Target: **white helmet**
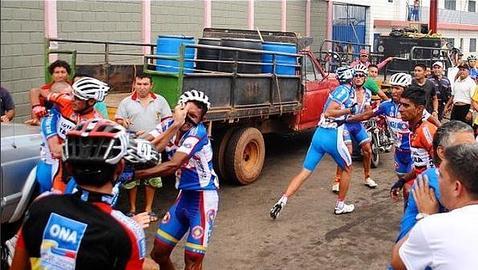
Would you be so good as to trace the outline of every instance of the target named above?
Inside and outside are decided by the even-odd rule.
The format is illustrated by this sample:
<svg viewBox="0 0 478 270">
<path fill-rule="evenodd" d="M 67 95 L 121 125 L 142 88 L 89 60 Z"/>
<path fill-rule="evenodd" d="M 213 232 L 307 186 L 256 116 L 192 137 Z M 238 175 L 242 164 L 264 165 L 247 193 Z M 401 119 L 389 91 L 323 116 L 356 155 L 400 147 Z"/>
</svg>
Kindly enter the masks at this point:
<svg viewBox="0 0 478 270">
<path fill-rule="evenodd" d="M 101 81 L 94 78 L 88 77 L 83 77 L 72 84 L 73 91 L 72 93 L 78 98 L 83 100 L 94 99 L 97 101 L 104 101 L 110 87 L 105 83 Z"/>
<path fill-rule="evenodd" d="M 411 75 L 404 73 L 396 73 L 391 76 L 389 81 L 390 85 L 394 86 L 398 86 L 407 87 L 412 83 L 412 79 Z"/>
<path fill-rule="evenodd" d="M 210 109 L 210 104 L 208 96 L 206 95 L 201 91 L 200 91 L 193 89 L 194 90 L 187 91 L 183 93 L 180 97 L 178 101 L 178 104 L 185 105 L 187 102 L 192 101 L 197 101 L 202 103 L 205 104 L 208 110 Z"/>
<path fill-rule="evenodd" d="M 143 168 L 147 168 L 155 166 L 161 161 L 161 156 L 152 145 L 149 141 L 142 139 L 130 139 L 130 141 L 127 149 L 127 153 L 124 157 L 127 163 L 132 164 L 136 169 Z"/>
<path fill-rule="evenodd" d="M 368 70 L 367 66 L 366 66 L 363 64 L 357 64 L 354 68 L 355 74 L 360 73 L 364 73 L 362 74 L 368 75 Z"/>
</svg>

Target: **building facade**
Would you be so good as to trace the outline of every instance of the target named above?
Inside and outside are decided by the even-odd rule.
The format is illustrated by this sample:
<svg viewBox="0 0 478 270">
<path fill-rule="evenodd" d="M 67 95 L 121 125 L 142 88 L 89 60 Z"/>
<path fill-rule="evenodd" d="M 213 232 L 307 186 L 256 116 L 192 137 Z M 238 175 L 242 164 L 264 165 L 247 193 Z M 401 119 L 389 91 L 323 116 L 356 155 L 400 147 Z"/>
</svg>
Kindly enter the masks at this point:
<svg viewBox="0 0 478 270">
<path fill-rule="evenodd" d="M 150 0 L 134 1 L 66 1 L 53 0 L 35 1 L 1 0 L 1 84 L 12 92 L 16 106 L 17 122 L 24 121 L 30 115 L 30 105 L 28 91 L 33 87 L 37 87 L 44 83 L 45 63 L 44 65 L 45 38 L 77 39 L 147 43 L 155 43 L 158 35 L 186 35 L 200 37 L 204 27 L 247 29 L 256 29 L 276 31 L 293 31 L 302 36 L 314 37 L 314 48 L 326 37 L 327 5 L 326 0 L 287 0 L 265 1 L 254 0 L 228 1 L 197 0 L 193 1 L 154 1 Z M 93 62 L 102 60 L 91 56 L 81 61 Z M 61 46 L 57 49 L 67 50 L 76 48 Z M 117 61 L 130 61 L 124 58 L 117 56 Z M 142 47 L 137 47 L 139 54 Z M 147 47 L 143 52 L 148 54 Z M 50 60 L 55 59 L 54 54 Z"/>
<path fill-rule="evenodd" d="M 385 35 L 389 34 L 392 28 L 398 28 L 413 27 L 419 30 L 426 30 L 428 26 L 430 7 L 430 0 L 377 0 L 366 3 L 360 0 L 333 0 L 333 14 L 331 23 L 333 28 L 332 36 L 341 38 L 345 41 L 373 44 L 377 39 L 379 35 Z M 465 56 L 469 54 L 476 54 L 477 50 L 476 44 L 478 37 L 478 10 L 477 1 L 471 0 L 437 0 L 438 5 L 437 32 L 452 45 L 461 49 Z M 346 26 L 353 29 L 343 33 L 339 33 Z"/>
</svg>

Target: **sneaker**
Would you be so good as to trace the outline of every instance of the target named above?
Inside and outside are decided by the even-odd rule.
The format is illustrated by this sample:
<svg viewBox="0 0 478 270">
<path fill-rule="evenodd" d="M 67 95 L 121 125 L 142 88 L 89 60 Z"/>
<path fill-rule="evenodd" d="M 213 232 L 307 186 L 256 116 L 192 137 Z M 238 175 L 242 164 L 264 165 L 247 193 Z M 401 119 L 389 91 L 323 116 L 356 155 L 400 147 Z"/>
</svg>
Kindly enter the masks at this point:
<svg viewBox="0 0 478 270">
<path fill-rule="evenodd" d="M 364 184 L 370 188 L 376 188 L 378 185 L 374 180 L 369 177 L 368 176 L 365 180 L 365 183 Z"/>
<path fill-rule="evenodd" d="M 335 210 L 334 212 L 336 215 L 345 214 L 353 212 L 355 208 L 353 204 L 345 204 L 345 202 L 341 208 L 340 209 L 337 205 L 335 208 Z"/>
<path fill-rule="evenodd" d="M 13 256 L 14 258 L 14 253 L 16 246 L 18 238 L 18 235 L 16 234 L 10 239 L 5 242 L 8 252 L 8 264 L 10 265 L 12 264 Z"/>
<path fill-rule="evenodd" d="M 338 193 L 339 191 L 339 183 L 337 182 L 335 183 L 334 183 L 332 187 L 332 191 L 335 193 Z"/>
</svg>

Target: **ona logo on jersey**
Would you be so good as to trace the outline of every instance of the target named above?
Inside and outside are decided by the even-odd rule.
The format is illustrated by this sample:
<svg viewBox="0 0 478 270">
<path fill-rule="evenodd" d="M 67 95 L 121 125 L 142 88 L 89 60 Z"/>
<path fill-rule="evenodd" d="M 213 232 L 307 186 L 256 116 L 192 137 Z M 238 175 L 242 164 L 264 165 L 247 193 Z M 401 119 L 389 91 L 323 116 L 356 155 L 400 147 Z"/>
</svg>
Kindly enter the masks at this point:
<svg viewBox="0 0 478 270">
<path fill-rule="evenodd" d="M 86 230 L 87 224 L 75 220 L 53 213 L 52 213 L 49 218 L 44 231 L 43 230 L 42 253 L 44 248 L 51 249 L 52 253 L 57 255 L 71 257 L 76 257 L 76 253 L 77 253 Z"/>
</svg>

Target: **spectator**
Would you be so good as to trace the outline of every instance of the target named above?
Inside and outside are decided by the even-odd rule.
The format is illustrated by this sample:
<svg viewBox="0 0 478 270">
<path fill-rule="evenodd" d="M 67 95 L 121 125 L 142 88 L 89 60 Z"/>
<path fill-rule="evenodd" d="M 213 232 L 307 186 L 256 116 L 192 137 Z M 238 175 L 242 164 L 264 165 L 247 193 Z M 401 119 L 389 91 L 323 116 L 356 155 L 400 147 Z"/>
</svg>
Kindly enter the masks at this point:
<svg viewBox="0 0 478 270">
<path fill-rule="evenodd" d="M 414 78 L 412 81 L 412 85 L 415 85 L 423 89 L 425 95 L 426 103 L 425 107 L 427 111 L 431 114 L 436 118 L 438 118 L 438 100 L 436 90 L 434 85 L 431 81 L 427 80 L 426 73 L 426 66 L 422 64 L 416 64 L 414 68 Z"/>
<path fill-rule="evenodd" d="M 439 169 L 439 188 L 441 195 L 440 202 L 451 212 L 445 213 L 438 213 L 438 202 L 435 197 L 433 190 L 428 188 L 426 182 L 416 188 L 414 194 L 421 213 L 422 218 L 413 228 L 410 233 L 394 246 L 392 254 L 392 265 L 394 269 L 424 269 L 428 266 L 438 269 L 476 269 L 477 263 L 476 251 L 478 250 L 478 189 L 478 165 L 478 143 L 469 143 L 456 145 L 445 149 L 444 158 Z"/>
<path fill-rule="evenodd" d="M 448 78 L 444 76 L 443 63 L 439 61 L 432 64 L 432 76 L 428 79 L 434 84 L 438 101 L 438 119 L 441 121 L 444 115 L 443 116 L 444 109 L 451 95 L 451 86 L 450 82 Z"/>
<path fill-rule="evenodd" d="M 41 90 L 50 90 L 53 84 L 57 82 L 68 82 L 68 78 L 71 72 L 71 68 L 69 64 L 65 61 L 61 60 L 57 60 L 49 65 L 48 71 L 52 79 L 52 81 L 43 85 L 39 88 L 33 88 L 30 92 L 30 96 L 32 107 L 35 106 L 40 105 L 48 110 L 53 106 L 51 102 L 45 101 L 44 97 L 39 97 L 38 94 Z M 25 124 L 35 125 L 39 125 L 40 123 L 38 115 L 32 113 L 32 119 L 26 121 Z"/>
<path fill-rule="evenodd" d="M 15 115 L 15 105 L 13 100 L 8 90 L 2 87 L 0 87 L 0 118 L 1 122 L 9 123 L 14 117 Z"/>
<path fill-rule="evenodd" d="M 133 94 L 121 101 L 118 107 L 115 118 L 117 122 L 127 128 L 131 132 L 138 134 L 146 133 L 147 134 L 155 128 L 163 120 L 171 117 L 171 110 L 167 102 L 162 96 L 154 94 L 152 91 L 153 86 L 151 76 L 144 74 L 139 74 L 135 77 Z M 155 189 L 162 186 L 161 177 L 155 177 L 145 180 L 146 202 L 145 211 L 149 213 L 152 222 L 157 221 L 157 214 L 152 210 L 152 206 L 154 198 Z M 137 187 L 140 183 L 140 180 L 128 182 L 124 187 L 129 190 L 129 197 L 130 207 L 129 216 L 135 215 L 136 211 L 136 203 Z"/>
<path fill-rule="evenodd" d="M 474 81 L 470 78 L 469 73 L 469 67 L 466 63 L 462 63 L 457 67 L 459 68 L 458 77 L 452 89 L 452 95 L 445 108 L 445 112 L 451 111 L 451 120 L 459 120 L 471 124 L 472 116 L 472 112 L 470 111 L 472 99 L 476 85 Z"/>
<path fill-rule="evenodd" d="M 367 67 L 372 64 L 371 63 L 369 60 L 369 52 L 365 49 L 361 49 L 359 55 L 359 59 L 357 59 L 350 64 L 350 67 L 354 67 L 359 64 L 363 64 Z M 392 60 L 395 58 L 393 57 L 389 57 L 384 60 L 376 65 L 378 69 L 379 70 L 383 68 L 386 65 Z"/>
<path fill-rule="evenodd" d="M 474 94 L 472 97 L 472 104 L 470 109 L 470 113 L 474 111 L 476 115 L 475 115 L 473 124 L 473 128 L 475 132 L 475 136 L 478 136 L 478 84 L 475 88 Z"/>
<path fill-rule="evenodd" d="M 387 95 L 382 91 L 380 87 L 381 83 L 377 79 L 379 70 L 377 65 L 371 63 L 368 67 L 368 76 L 363 86 L 364 88 L 369 89 L 372 93 L 373 95 L 377 95 L 383 100 L 387 100 L 389 99 Z"/>
</svg>

